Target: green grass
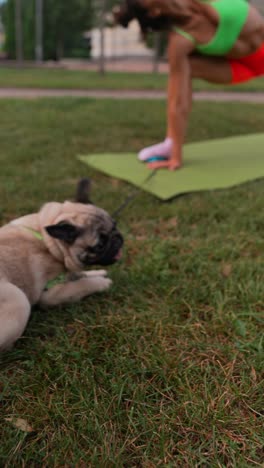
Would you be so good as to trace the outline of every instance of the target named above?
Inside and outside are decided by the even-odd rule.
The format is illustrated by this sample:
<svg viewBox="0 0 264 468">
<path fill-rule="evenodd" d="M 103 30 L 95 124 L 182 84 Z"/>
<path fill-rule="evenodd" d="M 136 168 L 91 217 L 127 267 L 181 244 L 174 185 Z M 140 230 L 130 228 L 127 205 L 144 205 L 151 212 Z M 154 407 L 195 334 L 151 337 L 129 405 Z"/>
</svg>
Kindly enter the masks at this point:
<svg viewBox="0 0 264 468">
<path fill-rule="evenodd" d="M 93 71 L 82 71 L 76 70 L 27 68 L 23 69 L 11 68 L 1 68 L 0 77 L 0 87 L 7 87 L 30 88 L 41 88 L 54 89 L 58 88 L 65 89 L 102 89 L 123 90 L 127 89 L 150 90 L 161 90 L 166 89 L 167 83 L 167 74 L 135 73 L 109 72 L 104 77 Z M 195 84 L 195 90 L 217 90 L 240 91 L 264 91 L 264 77 L 238 86 L 214 86 L 204 82 L 197 81 Z"/>
<path fill-rule="evenodd" d="M 228 190 L 193 194 L 164 203 L 143 192 L 123 214 L 120 225 L 125 237 L 124 262 L 108 270 L 115 283 L 111 291 L 90 298 L 78 304 L 42 312 L 36 308 L 24 336 L 12 351 L 1 356 L 0 392 L 0 466 L 29 466 L 170 467 L 245 467 L 262 466 L 264 438 L 263 421 L 263 180 Z M 72 196 L 78 177 L 87 175 L 93 178 L 93 202 L 112 212 L 131 190 L 130 186 L 88 169 L 75 159 L 75 154 L 108 150 L 115 151 L 136 150 L 161 138 L 164 134 L 165 106 L 163 102 L 75 100 L 0 101 L 0 177 L 1 223 L 38 208 L 44 202 L 52 199 L 60 201 Z M 189 130 L 188 141 L 263 131 L 263 106 L 245 104 L 217 104 L 195 103 Z M 5 418 L 22 418 L 32 426 L 33 432 L 25 433 Z"/>
</svg>

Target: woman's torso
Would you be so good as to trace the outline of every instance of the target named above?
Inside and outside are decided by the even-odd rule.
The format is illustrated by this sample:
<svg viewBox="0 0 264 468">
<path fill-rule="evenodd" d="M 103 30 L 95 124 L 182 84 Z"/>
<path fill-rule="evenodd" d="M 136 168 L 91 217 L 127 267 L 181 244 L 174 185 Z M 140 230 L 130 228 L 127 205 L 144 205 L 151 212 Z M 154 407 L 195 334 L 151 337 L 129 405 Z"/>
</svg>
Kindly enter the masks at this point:
<svg viewBox="0 0 264 468">
<path fill-rule="evenodd" d="M 264 20 L 257 10 L 249 5 L 245 0 L 219 0 L 205 1 L 199 0 L 201 7 L 199 12 L 194 14 L 192 19 L 188 25 L 184 29 L 187 34 L 195 44 L 196 51 L 202 55 L 221 56 L 226 56 L 237 59 L 254 53 L 264 42 Z M 184 31 L 175 28 L 176 32 L 184 36 Z"/>
</svg>

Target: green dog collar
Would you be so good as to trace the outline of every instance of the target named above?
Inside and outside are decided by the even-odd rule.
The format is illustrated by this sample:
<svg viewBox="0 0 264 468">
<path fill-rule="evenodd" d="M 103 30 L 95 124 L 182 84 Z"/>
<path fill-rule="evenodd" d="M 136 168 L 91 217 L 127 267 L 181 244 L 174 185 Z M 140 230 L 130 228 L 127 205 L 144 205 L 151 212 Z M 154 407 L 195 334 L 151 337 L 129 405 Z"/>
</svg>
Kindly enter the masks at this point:
<svg viewBox="0 0 264 468">
<path fill-rule="evenodd" d="M 36 239 L 41 240 L 43 240 L 43 237 L 41 233 L 37 231 L 32 228 L 26 226 L 22 226 L 27 230 L 30 231 Z"/>
<path fill-rule="evenodd" d="M 45 287 L 45 290 L 48 290 L 59 284 L 61 284 L 65 283 L 66 279 L 66 276 L 63 272 L 62 274 L 55 278 L 55 279 L 48 281 L 48 282 Z"/>
<path fill-rule="evenodd" d="M 66 279 L 66 275 L 65 274 L 61 274 L 56 278 L 52 280 L 48 281 L 48 282 L 45 287 L 45 290 L 49 290 L 50 289 L 58 284 L 60 284 L 64 283 Z M 43 238 L 42 234 L 38 231 L 37 231 L 32 228 L 25 226 L 23 226 L 25 229 L 32 233 L 35 238 L 39 240 L 43 240 Z"/>
</svg>

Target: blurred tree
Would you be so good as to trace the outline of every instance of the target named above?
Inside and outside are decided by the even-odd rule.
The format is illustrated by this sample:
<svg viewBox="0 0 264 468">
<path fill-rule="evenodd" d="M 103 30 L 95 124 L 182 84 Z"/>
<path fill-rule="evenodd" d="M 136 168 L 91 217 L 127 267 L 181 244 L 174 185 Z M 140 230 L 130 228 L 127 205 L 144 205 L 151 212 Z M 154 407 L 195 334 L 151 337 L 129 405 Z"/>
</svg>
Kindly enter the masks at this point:
<svg viewBox="0 0 264 468">
<path fill-rule="evenodd" d="M 94 16 L 94 27 L 98 28 L 100 32 L 100 46 L 99 69 L 99 73 L 103 75 L 105 72 L 105 34 L 106 16 L 107 12 L 111 9 L 110 0 L 92 0 L 92 5 Z"/>
<path fill-rule="evenodd" d="M 35 43 L 35 58 L 37 62 L 41 63 L 43 60 L 43 0 L 35 0 L 35 30 L 36 28 L 35 34 L 36 38 Z"/>
<path fill-rule="evenodd" d="M 16 60 L 21 64 L 23 60 L 23 29 L 22 8 L 22 0 L 15 0 L 15 25 L 16 45 Z"/>
<path fill-rule="evenodd" d="M 82 33 L 86 30 L 91 28 L 93 19 L 91 0 L 44 0 L 43 5 L 43 45 L 44 59 L 58 60 L 78 46 L 83 47 L 82 40 Z M 22 5 L 24 57 L 28 59 L 34 59 L 35 55 L 35 31 L 36 25 L 35 14 L 36 0 L 21 0 Z M 15 26 L 14 22 L 15 14 L 15 0 L 6 0 L 6 4 L 2 6 L 3 14 L 2 12 L 6 34 L 6 42 L 5 46 L 7 54 L 10 58 L 15 58 Z"/>
<path fill-rule="evenodd" d="M 76 46 L 76 43 L 81 40 L 82 33 L 86 30 L 91 28 L 92 24 L 92 13 L 91 0 L 45 0 L 44 5 L 44 54 L 45 58 L 50 58 L 58 60 L 74 46 Z"/>
<path fill-rule="evenodd" d="M 5 50 L 9 58 L 16 58 L 16 36 L 15 13 L 15 4 L 14 0 L 9 1 L 1 5 L 1 15 L 5 30 Z M 12 54 L 9 52 L 12 51 Z"/>
</svg>

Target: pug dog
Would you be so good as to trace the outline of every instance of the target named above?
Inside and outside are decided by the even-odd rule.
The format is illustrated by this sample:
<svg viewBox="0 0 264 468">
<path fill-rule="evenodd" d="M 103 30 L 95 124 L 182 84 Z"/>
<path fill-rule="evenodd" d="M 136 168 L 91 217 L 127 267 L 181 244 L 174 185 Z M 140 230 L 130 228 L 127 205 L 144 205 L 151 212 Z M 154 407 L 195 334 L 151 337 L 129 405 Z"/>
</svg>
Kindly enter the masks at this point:
<svg viewBox="0 0 264 468">
<path fill-rule="evenodd" d="M 94 265 L 108 266 L 119 260 L 121 256 L 123 238 L 117 227 L 115 222 L 107 212 L 91 203 L 89 199 L 89 193 L 90 183 L 88 179 L 84 179 L 79 182 L 75 202 L 66 201 L 62 203 L 52 202 L 45 204 L 38 212 L 21 217 L 0 228 L 0 350 L 9 349 L 23 333 L 27 324 L 30 314 L 32 305 L 53 306 L 78 301 L 94 293 L 105 291 L 112 285 L 105 270 L 85 271 Z M 64 278 L 62 282 L 54 282 L 53 287 L 47 287 L 49 282 L 63 274 Z"/>
</svg>

